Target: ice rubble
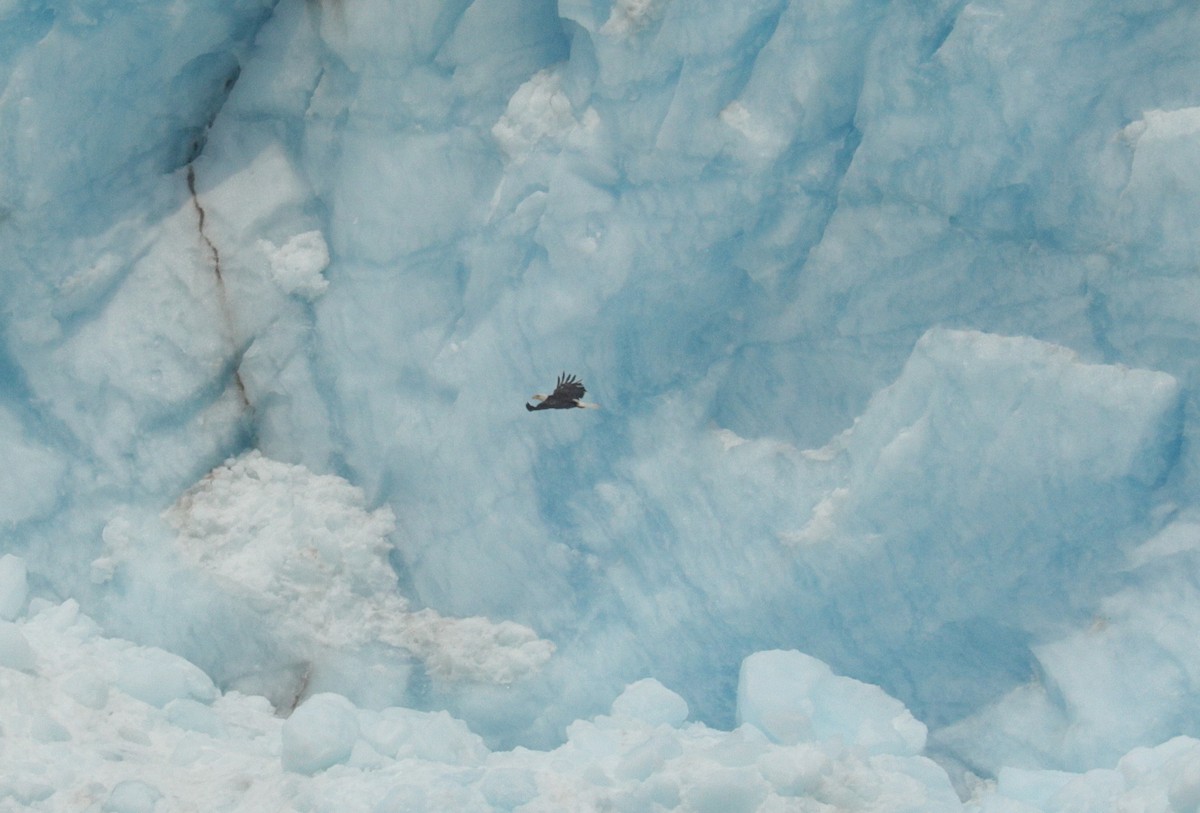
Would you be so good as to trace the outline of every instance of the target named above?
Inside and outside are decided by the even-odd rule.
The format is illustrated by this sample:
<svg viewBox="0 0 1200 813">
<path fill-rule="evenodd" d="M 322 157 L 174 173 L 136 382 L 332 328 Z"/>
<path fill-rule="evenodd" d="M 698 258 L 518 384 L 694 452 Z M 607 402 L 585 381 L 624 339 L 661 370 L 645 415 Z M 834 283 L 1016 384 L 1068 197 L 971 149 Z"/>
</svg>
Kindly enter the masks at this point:
<svg viewBox="0 0 1200 813">
<path fill-rule="evenodd" d="M 185 567 L 184 579 L 212 578 L 217 584 L 211 589 L 246 605 L 242 612 L 270 631 L 284 651 L 276 657 L 303 664 L 305 686 L 295 687 L 297 697 L 321 687 L 321 651 L 356 651 L 374 645 L 372 669 L 383 671 L 388 663 L 419 659 L 430 677 L 444 681 L 478 681 L 509 684 L 537 671 L 550 657 L 554 645 L 539 639 L 532 630 L 512 622 L 494 624 L 483 618 L 455 619 L 442 617 L 431 609 L 412 611 L 397 589 L 396 577 L 387 557 L 395 521 L 389 508 L 366 511 L 362 492 L 336 475 L 314 475 L 305 468 L 272 461 L 255 451 L 224 463 L 181 497 L 166 513 Z M 405 697 L 404 670 L 387 672 L 396 699 Z"/>
<path fill-rule="evenodd" d="M 846 3 L 530 0 L 111 3 L 101 1 L 0 7 L 0 248 L 3 345 L 0 349 L 1 545 L 23 557 L 0 560 L 0 676 L 13 691 L 0 748 L 47 758 L 21 761 L 0 802 L 126 810 L 173 807 L 186 786 L 224 806 L 529 809 L 682 807 L 686 809 L 958 809 L 944 767 L 975 810 L 1192 809 L 1197 790 L 1196 732 L 1194 620 L 1197 341 L 1195 48 L 1200 20 L 1187 3 L 1021 2 Z M 527 421 L 520 400 L 564 366 L 582 375 L 607 410 L 580 420 Z M 883 732 L 903 717 L 905 753 L 863 755 L 867 742 L 820 740 L 830 732 Z M 760 651 L 793 650 L 784 677 L 753 688 Z M 199 785 L 189 766 L 238 763 L 224 785 Z M 300 709 L 288 729 L 242 689 Z M 940 768 L 916 754 L 915 725 L 924 725 Z M 327 512 L 363 529 L 361 537 L 322 527 Z M 453 644 L 482 639 L 482 663 Z M 214 520 L 198 535 L 187 505 Z M 554 751 L 487 751 L 523 742 Z M 150 772 L 124 775 L 113 754 Z"/>
<path fill-rule="evenodd" d="M 1077 774 L 1004 768 L 995 783 L 979 785 L 964 806 L 941 767 L 920 754 L 924 731 L 901 706 L 876 688 L 834 674 L 822 664 L 797 652 L 762 652 L 746 660 L 738 693 L 739 716 L 748 721 L 730 732 L 687 721 L 687 704 L 652 678 L 635 682 L 614 700 L 609 713 L 569 726 L 565 743 L 551 751 L 495 751 L 446 712 L 421 712 L 403 708 L 361 709 L 337 694 L 313 694 L 287 719 L 280 718 L 263 698 L 216 690 L 197 668 L 174 655 L 105 636 L 72 600 L 58 605 L 34 598 L 12 623 L 0 624 L 0 705 L 4 722 L 0 803 L 9 809 L 118 811 L 299 809 L 312 811 L 517 810 L 529 811 L 679 809 L 704 813 L 751 811 L 972 811 L 978 813 L 1045 811 L 1192 810 L 1200 797 L 1200 741 L 1179 737 L 1155 748 L 1136 748 L 1114 767 Z"/>
<path fill-rule="evenodd" d="M 960 810 L 945 774 L 910 746 L 886 748 L 848 733 L 776 745 L 750 724 L 728 733 L 690 722 L 685 701 L 652 679 L 634 683 L 613 701 L 611 714 L 571 724 L 564 744 L 553 751 L 491 751 L 465 725 L 443 712 L 419 712 L 402 708 L 360 709 L 336 694 L 313 694 L 285 721 L 260 697 L 218 692 L 196 667 L 169 653 L 108 637 L 70 601 L 57 605 L 34 598 L 15 623 L 6 623 L 0 645 L 5 769 L 0 779 L 0 802 L 31 810 L 97 809 L 122 812 L 161 809 L 246 810 L 280 807 L 311 810 L 638 810 L 680 806 L 694 811 L 809 810 Z M 862 695 L 862 683 L 829 675 L 795 697 L 796 702 L 828 709 Z M 761 707 L 779 688 L 760 678 L 744 688 L 741 701 L 760 709 L 746 714 L 769 726 L 775 715 Z M 892 709 L 865 713 L 864 724 L 887 726 Z M 799 657 L 797 653 L 763 653 L 758 662 Z M 27 659 L 14 666 L 16 650 Z"/>
</svg>

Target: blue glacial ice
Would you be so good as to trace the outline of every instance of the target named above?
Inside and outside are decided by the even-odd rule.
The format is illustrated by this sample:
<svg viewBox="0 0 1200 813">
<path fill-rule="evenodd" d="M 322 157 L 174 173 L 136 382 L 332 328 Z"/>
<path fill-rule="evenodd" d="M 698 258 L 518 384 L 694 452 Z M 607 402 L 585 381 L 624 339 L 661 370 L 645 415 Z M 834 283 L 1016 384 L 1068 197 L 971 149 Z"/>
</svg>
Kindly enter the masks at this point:
<svg viewBox="0 0 1200 813">
<path fill-rule="evenodd" d="M 0 4 L 0 754 L 0 803 L 39 809 L 563 810 L 1194 810 L 1200 802 L 1200 501 L 1200 256 L 1193 225 L 1200 207 L 1200 13 L 1184 0 L 908 1 L 695 0 L 182 0 L 177 3 L 15 0 Z M 521 404 L 565 370 L 580 376 L 600 411 L 527 414 Z"/>
</svg>

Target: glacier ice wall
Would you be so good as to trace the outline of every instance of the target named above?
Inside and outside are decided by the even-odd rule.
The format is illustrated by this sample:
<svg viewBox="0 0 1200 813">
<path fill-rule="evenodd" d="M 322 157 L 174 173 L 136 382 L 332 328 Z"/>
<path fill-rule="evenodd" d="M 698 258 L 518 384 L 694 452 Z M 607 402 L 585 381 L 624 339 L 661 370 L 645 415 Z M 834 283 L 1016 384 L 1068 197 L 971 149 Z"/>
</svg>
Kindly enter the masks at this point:
<svg viewBox="0 0 1200 813">
<path fill-rule="evenodd" d="M 567 722 L 605 708 L 627 682 L 650 674 L 684 696 L 697 718 L 731 725 L 739 663 L 760 648 L 799 648 L 900 698 L 931 730 L 931 741 L 982 771 L 1033 760 L 1080 768 L 1200 727 L 1200 710 L 1169 700 L 1196 687 L 1198 669 L 1181 665 L 1143 723 L 1105 725 L 1141 697 L 1114 682 L 1099 688 L 1079 676 L 1090 636 L 1101 635 L 1124 673 L 1155 675 L 1191 638 L 1184 628 L 1146 653 L 1145 635 L 1181 592 L 1146 550 L 1190 561 L 1196 418 L 1197 256 L 1190 229 L 1199 193 L 1200 99 L 1194 85 L 1200 19 L 1186 2 L 931 3 L 394 1 L 10 5 L 5 10 L 0 126 L 1 443 L 11 466 L 0 478 L 3 547 L 25 557 L 35 590 L 76 598 L 114 632 L 187 655 L 223 686 L 296 678 L 294 653 L 253 665 L 263 641 L 251 610 L 211 586 L 180 588 L 187 562 L 161 513 L 224 460 L 246 451 L 347 480 L 395 519 L 390 560 L 406 603 L 448 618 L 512 622 L 558 647 L 540 674 L 505 687 L 441 682 L 416 663 L 393 663 L 386 701 L 450 708 L 495 742 L 557 743 Z M 520 403 L 564 369 L 580 374 L 603 411 L 529 416 Z M 355 667 L 332 658 L 310 688 L 381 699 Z M 1024 721 L 995 743 L 994 718 Z M 1186 540 L 1161 553 L 1156 534 Z"/>
</svg>

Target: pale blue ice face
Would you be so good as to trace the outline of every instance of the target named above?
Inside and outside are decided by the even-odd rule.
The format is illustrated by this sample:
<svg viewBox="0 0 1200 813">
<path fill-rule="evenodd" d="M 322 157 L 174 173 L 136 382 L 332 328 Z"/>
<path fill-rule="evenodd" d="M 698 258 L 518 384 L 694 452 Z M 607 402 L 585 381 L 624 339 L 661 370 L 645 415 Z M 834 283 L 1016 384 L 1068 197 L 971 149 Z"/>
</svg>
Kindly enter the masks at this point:
<svg viewBox="0 0 1200 813">
<path fill-rule="evenodd" d="M 799 649 L 902 700 L 946 757 L 985 773 L 1016 762 L 1082 769 L 1200 727 L 1200 709 L 1171 699 L 1197 689 L 1189 625 L 1158 635 L 1171 607 L 1190 619 L 1200 595 L 1172 575 L 1193 561 L 1200 282 L 1194 224 L 1200 199 L 1200 17 L 1187 3 L 973 2 L 398 1 L 245 3 L 11 3 L 0 9 L 0 449 L 0 547 L 24 557 L 33 593 L 77 600 L 112 632 L 186 655 L 217 682 L 285 700 L 299 683 L 365 704 L 448 708 L 494 745 L 559 743 L 569 722 L 607 709 L 624 685 L 650 675 L 684 698 L 694 719 L 733 726 L 739 665 L 758 649 Z M 395 522 L 380 533 L 406 614 L 428 609 L 441 620 L 491 619 L 468 633 L 499 647 L 529 646 L 539 669 L 505 685 L 446 677 L 437 657 L 271 631 L 242 583 L 222 587 L 211 561 L 180 554 L 180 531 L 159 517 L 224 460 L 253 451 L 292 468 L 282 482 L 334 474 L 361 491 L 362 512 L 388 510 Z M 601 410 L 527 413 L 521 405 L 564 370 L 578 375 Z M 348 578 L 344 607 L 377 607 L 381 588 Z M 997 719 L 1015 721 L 1001 744 L 986 736 Z M 245 553 L 251 573 L 271 556 Z"/>
</svg>

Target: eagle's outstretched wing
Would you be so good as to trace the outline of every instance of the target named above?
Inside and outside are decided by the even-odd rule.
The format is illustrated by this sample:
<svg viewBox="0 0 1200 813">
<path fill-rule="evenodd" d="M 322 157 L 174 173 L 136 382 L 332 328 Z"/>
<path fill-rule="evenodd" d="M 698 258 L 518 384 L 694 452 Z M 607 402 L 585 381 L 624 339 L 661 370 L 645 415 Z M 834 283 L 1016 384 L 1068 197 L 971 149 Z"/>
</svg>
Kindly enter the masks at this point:
<svg viewBox="0 0 1200 813">
<path fill-rule="evenodd" d="M 581 401 L 586 392 L 584 385 L 573 375 L 569 375 L 564 372 L 559 375 L 555 389 L 551 395 L 547 396 L 539 394 L 532 396 L 533 400 L 540 402 L 536 407 L 527 403 L 525 408 L 529 411 L 538 411 L 546 409 L 599 408 L 594 404 L 588 404 Z"/>
<path fill-rule="evenodd" d="M 558 378 L 556 387 L 551 397 L 556 401 L 560 401 L 564 402 L 577 400 L 582 398 L 586 392 L 584 385 L 573 375 L 569 375 L 562 373 Z"/>
</svg>

